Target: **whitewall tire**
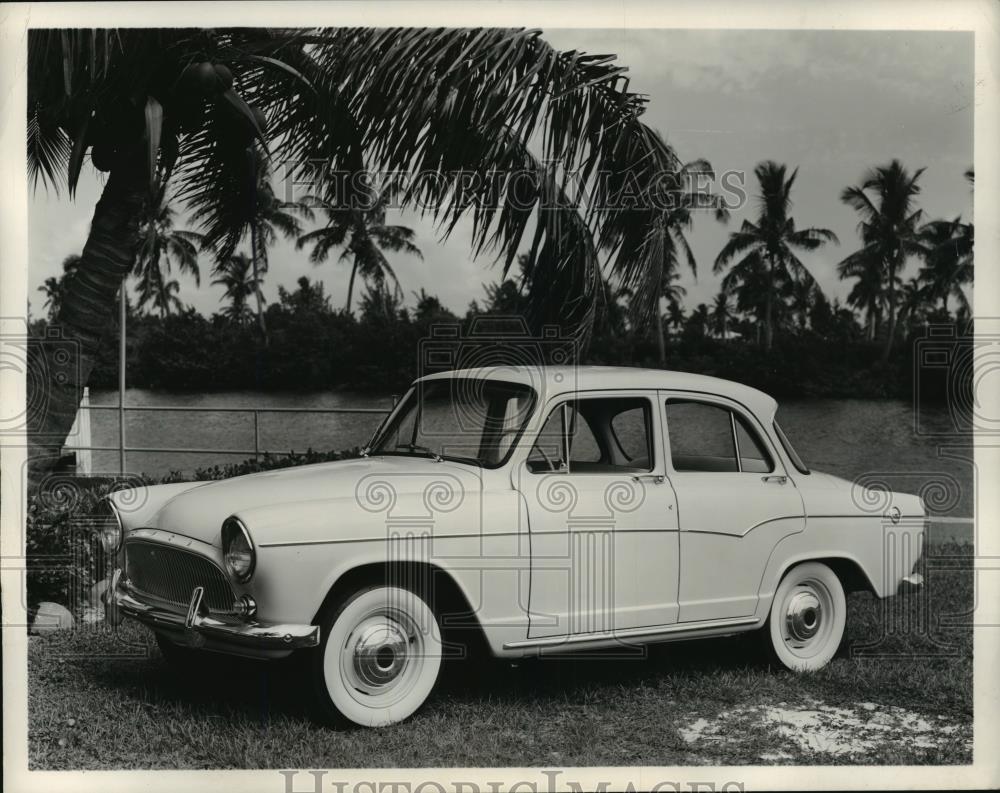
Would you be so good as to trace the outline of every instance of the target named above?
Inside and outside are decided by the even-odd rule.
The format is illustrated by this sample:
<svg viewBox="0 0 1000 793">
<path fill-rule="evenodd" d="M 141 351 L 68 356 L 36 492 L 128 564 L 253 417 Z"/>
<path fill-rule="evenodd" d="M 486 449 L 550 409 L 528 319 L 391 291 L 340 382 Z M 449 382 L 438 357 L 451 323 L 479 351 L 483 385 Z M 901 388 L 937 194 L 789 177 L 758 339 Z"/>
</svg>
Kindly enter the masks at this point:
<svg viewBox="0 0 1000 793">
<path fill-rule="evenodd" d="M 321 643 L 314 656 L 313 674 L 320 715 L 325 721 L 336 723 L 346 721 L 369 727 L 383 726 L 406 719 L 424 703 L 436 683 L 441 664 L 442 644 L 436 617 L 424 599 L 409 590 L 393 586 L 373 586 L 350 595 L 321 620 Z"/>
<path fill-rule="evenodd" d="M 807 562 L 794 567 L 786 573 L 779 586 L 772 602 L 764 637 L 772 659 L 791 670 L 801 672 L 818 670 L 830 662 L 841 644 L 846 623 L 846 600 L 841 582 L 835 573 L 826 565 L 816 562 Z"/>
</svg>

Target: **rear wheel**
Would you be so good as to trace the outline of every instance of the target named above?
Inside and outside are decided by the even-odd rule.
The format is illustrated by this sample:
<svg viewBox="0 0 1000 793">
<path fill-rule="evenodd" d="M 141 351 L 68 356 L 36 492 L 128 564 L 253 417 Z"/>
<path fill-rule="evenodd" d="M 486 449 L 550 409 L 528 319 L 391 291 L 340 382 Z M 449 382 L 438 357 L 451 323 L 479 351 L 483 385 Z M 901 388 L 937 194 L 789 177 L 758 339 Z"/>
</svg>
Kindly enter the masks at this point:
<svg viewBox="0 0 1000 793">
<path fill-rule="evenodd" d="M 411 715 L 424 703 L 434 686 L 441 666 L 442 648 L 440 631 L 435 615 L 424 599 L 411 591 L 396 586 L 373 586 L 354 593 L 329 610 L 320 620 L 321 644 L 314 652 L 311 672 L 320 718 L 329 723 L 351 722 L 363 726 L 381 726 L 400 721 Z"/>
<path fill-rule="evenodd" d="M 787 572 L 774 596 L 763 638 L 772 660 L 794 671 L 812 671 L 822 668 L 834 657 L 842 641 L 846 619 L 846 600 L 840 580 L 830 568 L 819 562 L 809 562 L 798 565 Z"/>
</svg>

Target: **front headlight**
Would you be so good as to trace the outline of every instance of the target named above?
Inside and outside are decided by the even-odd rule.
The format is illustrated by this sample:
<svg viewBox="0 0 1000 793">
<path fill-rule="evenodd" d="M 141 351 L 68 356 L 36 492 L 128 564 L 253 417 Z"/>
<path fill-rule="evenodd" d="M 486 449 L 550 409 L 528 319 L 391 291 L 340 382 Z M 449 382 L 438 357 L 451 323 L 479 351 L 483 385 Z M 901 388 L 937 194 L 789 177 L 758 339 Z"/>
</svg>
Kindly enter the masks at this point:
<svg viewBox="0 0 1000 793">
<path fill-rule="evenodd" d="M 124 533 L 122 522 L 118 511 L 110 499 L 106 496 L 99 504 L 99 512 L 101 520 L 99 529 L 100 541 L 106 553 L 114 556 L 120 549 Z"/>
<path fill-rule="evenodd" d="M 244 582 L 250 579 L 254 571 L 256 554 L 248 530 L 238 518 L 231 516 L 224 521 L 222 528 L 222 546 L 225 565 L 230 574 L 239 582 Z"/>
</svg>

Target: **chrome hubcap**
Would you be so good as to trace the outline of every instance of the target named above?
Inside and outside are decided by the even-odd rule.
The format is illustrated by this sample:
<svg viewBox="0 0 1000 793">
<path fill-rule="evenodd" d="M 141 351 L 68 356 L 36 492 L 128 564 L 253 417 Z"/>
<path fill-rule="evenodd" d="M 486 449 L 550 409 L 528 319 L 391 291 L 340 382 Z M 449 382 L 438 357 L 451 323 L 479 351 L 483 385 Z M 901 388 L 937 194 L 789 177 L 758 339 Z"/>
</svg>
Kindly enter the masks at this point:
<svg viewBox="0 0 1000 793">
<path fill-rule="evenodd" d="M 813 638 L 819 632 L 822 621 L 823 609 L 820 599 L 812 591 L 802 590 L 795 593 L 789 598 L 786 608 L 786 626 L 789 639 L 796 642 L 806 642 Z"/>
<path fill-rule="evenodd" d="M 345 675 L 354 689 L 368 695 L 381 694 L 392 689 L 404 675 L 411 661 L 411 639 L 403 625 L 388 615 L 377 615 L 364 619 L 351 634 L 343 650 L 342 658 Z"/>
</svg>

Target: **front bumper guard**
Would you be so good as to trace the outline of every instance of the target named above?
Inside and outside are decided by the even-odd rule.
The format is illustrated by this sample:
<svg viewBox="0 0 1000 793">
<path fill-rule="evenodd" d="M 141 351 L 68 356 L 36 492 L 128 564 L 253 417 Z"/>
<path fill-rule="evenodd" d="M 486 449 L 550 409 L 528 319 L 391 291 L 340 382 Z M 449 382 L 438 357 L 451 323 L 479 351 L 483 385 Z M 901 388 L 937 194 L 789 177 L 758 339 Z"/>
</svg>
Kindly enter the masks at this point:
<svg viewBox="0 0 1000 793">
<path fill-rule="evenodd" d="M 185 614 L 180 614 L 142 601 L 136 593 L 120 582 L 121 570 L 115 570 L 110 588 L 110 600 L 121 614 L 131 617 L 152 627 L 184 632 L 189 643 L 194 646 L 202 645 L 208 639 L 235 646 L 258 650 L 286 650 L 316 647 L 319 643 L 319 627 L 312 625 L 290 624 L 267 624 L 252 620 L 244 621 L 237 618 L 224 619 L 209 613 L 203 602 L 203 588 L 199 586 L 194 589 Z"/>
</svg>

